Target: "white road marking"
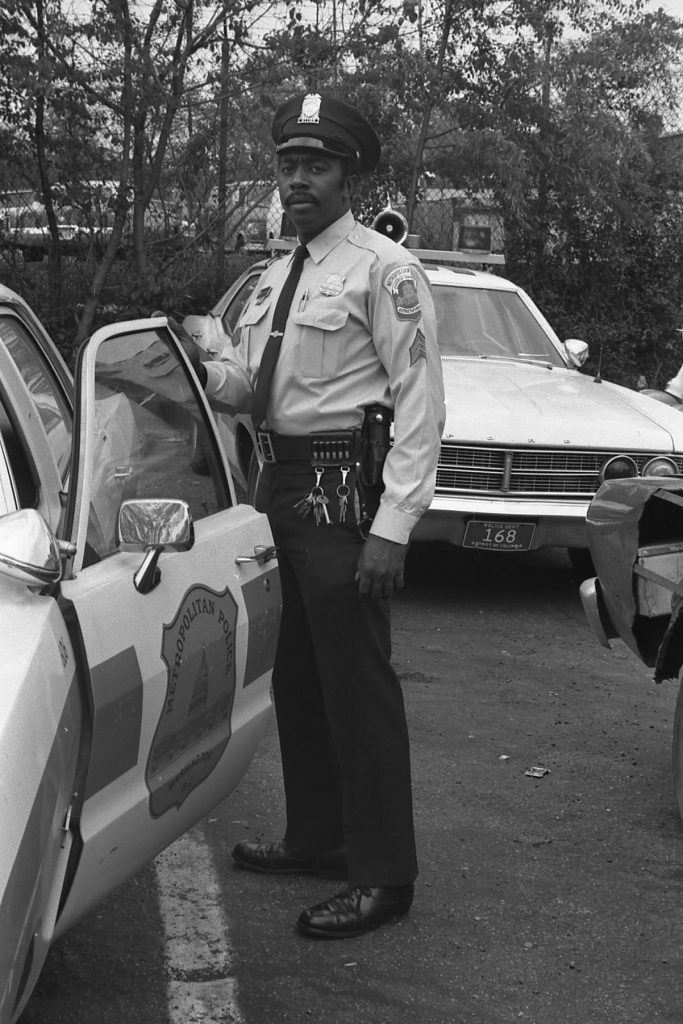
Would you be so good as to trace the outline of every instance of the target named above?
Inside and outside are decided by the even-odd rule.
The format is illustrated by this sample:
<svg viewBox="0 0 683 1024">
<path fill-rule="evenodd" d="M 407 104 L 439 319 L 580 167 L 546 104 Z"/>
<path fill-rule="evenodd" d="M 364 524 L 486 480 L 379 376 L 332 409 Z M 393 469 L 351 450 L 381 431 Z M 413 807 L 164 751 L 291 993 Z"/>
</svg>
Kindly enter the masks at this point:
<svg viewBox="0 0 683 1024">
<path fill-rule="evenodd" d="M 234 959 L 230 944 L 228 923 L 222 910 L 220 889 L 211 853 L 196 832 L 183 835 L 157 858 L 155 863 L 160 910 L 164 927 L 169 1019 L 172 1024 L 244 1024 L 237 1000 L 237 985 L 234 975 Z"/>
</svg>

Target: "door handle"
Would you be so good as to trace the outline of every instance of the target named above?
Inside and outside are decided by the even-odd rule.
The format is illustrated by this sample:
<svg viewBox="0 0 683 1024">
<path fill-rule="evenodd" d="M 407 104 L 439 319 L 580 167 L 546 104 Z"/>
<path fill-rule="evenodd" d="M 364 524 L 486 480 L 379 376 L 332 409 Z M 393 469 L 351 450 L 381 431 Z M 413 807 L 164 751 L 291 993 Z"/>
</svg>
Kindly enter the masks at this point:
<svg viewBox="0 0 683 1024">
<path fill-rule="evenodd" d="M 234 562 L 238 565 L 253 562 L 262 565 L 271 560 L 277 558 L 277 549 L 275 545 L 265 546 L 258 545 L 254 547 L 254 553 L 251 555 L 237 555 Z"/>
</svg>

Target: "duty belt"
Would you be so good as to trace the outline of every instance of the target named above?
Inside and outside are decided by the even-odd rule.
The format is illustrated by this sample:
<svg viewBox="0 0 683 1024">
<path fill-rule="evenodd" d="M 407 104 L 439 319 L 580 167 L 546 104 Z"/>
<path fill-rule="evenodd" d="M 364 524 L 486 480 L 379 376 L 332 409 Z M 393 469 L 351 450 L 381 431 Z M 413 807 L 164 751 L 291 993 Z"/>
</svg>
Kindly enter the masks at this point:
<svg viewBox="0 0 683 1024">
<path fill-rule="evenodd" d="M 359 446 L 360 434 L 358 430 L 349 429 L 340 431 L 327 431 L 296 436 L 281 435 L 271 431 L 257 431 L 256 436 L 258 448 L 264 462 L 269 463 L 292 461 L 304 461 L 316 466 L 354 464 L 359 456 Z"/>
</svg>

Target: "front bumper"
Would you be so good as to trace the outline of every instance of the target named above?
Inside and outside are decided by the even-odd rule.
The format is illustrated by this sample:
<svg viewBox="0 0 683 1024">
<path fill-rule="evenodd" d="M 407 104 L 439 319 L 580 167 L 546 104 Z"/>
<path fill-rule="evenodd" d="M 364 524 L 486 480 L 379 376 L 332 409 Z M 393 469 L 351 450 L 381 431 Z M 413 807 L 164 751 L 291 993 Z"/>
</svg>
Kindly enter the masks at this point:
<svg viewBox="0 0 683 1024">
<path fill-rule="evenodd" d="M 494 521 L 504 523 L 532 522 L 536 525 L 530 550 L 554 546 L 573 548 L 587 548 L 587 542 L 585 518 L 589 500 L 556 501 L 518 500 L 498 498 L 435 495 L 430 507 L 413 530 L 411 539 L 415 541 L 436 541 L 462 546 L 467 523 L 473 519 Z"/>
</svg>

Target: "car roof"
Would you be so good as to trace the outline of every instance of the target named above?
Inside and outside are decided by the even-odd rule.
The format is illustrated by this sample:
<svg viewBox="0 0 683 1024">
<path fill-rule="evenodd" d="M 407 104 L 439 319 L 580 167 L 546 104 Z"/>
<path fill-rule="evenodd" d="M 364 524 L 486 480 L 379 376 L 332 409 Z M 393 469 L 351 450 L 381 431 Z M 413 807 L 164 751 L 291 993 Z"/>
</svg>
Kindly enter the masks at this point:
<svg viewBox="0 0 683 1024">
<path fill-rule="evenodd" d="M 439 285 L 489 289 L 510 292 L 518 292 L 520 288 L 510 281 L 492 273 L 464 268 L 447 267 L 442 265 L 424 264 L 430 282 L 434 285 Z"/>
<path fill-rule="evenodd" d="M 474 288 L 484 288 L 502 291 L 519 292 L 519 287 L 512 282 L 495 274 L 463 267 L 454 267 L 424 262 L 423 266 L 431 283 L 436 285 L 459 286 Z M 254 262 L 245 273 L 252 274 L 256 271 L 261 272 L 273 261 L 273 257 Z"/>
<path fill-rule="evenodd" d="M 14 291 L 6 286 L 0 283 L 0 301 L 18 303 L 26 307 L 27 303 Z"/>
<path fill-rule="evenodd" d="M 432 284 L 484 288 L 513 292 L 519 291 L 519 287 L 509 280 L 490 272 L 479 270 L 464 266 L 455 266 L 447 261 L 443 264 L 426 260 L 420 260 Z M 272 255 L 255 262 L 247 269 L 246 274 L 251 274 L 255 271 L 262 272 L 273 262 L 287 253 L 293 245 L 293 240 L 287 239 L 288 245 L 281 250 L 274 248 Z M 477 263 L 476 255 L 472 255 L 472 263 Z M 462 260 L 462 254 L 457 254 L 457 258 Z M 419 259 L 420 252 L 415 252 Z"/>
</svg>

